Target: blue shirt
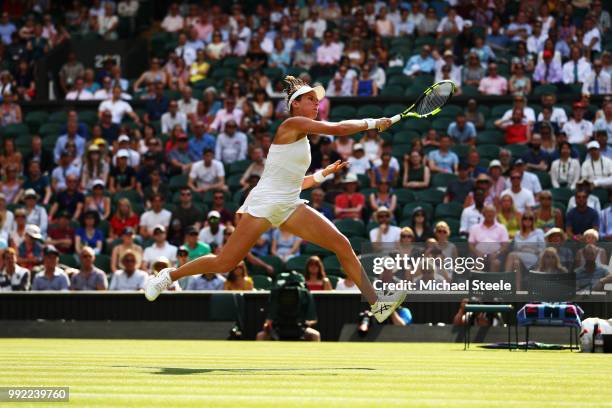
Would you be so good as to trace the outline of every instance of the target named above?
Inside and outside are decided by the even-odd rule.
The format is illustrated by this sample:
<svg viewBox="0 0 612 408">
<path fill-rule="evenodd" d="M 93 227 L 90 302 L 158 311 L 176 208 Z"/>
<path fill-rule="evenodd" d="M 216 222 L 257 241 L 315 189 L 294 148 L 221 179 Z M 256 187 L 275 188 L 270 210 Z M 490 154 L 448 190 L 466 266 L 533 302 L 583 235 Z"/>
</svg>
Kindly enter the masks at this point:
<svg viewBox="0 0 612 408">
<path fill-rule="evenodd" d="M 65 273 L 59 268 L 55 268 L 54 274 L 50 280 L 46 275 L 44 271 L 40 272 L 35 276 L 32 287 L 33 291 L 60 290 L 68 290 L 70 285 L 69 279 Z"/>
<path fill-rule="evenodd" d="M 75 230 L 75 235 L 80 237 L 83 245 L 87 245 L 88 246 L 95 249 L 98 242 L 104 241 L 104 235 L 100 229 L 96 228 L 92 237 L 89 237 L 86 232 L 85 228 L 80 227 Z"/>
<path fill-rule="evenodd" d="M 414 55 L 409 59 L 404 68 L 404 74 L 411 75 L 412 71 L 412 67 L 415 65 L 419 65 L 419 72 L 424 73 L 433 73 L 434 69 L 434 62 L 433 58 L 429 56 L 425 58 L 422 58 L 421 55 Z"/>
<path fill-rule="evenodd" d="M 428 158 L 434 162 L 436 166 L 444 170 L 449 173 L 454 173 L 454 166 L 458 165 L 459 161 L 458 156 L 454 152 L 450 151 L 443 155 L 438 148 L 437 149 L 429 153 Z"/>
<path fill-rule="evenodd" d="M 201 158 L 204 150 L 207 149 L 215 150 L 216 143 L 216 139 L 211 134 L 205 133 L 202 138 L 192 137 L 189 141 L 189 151 L 192 156 L 198 158 L 198 160 Z"/>
<path fill-rule="evenodd" d="M 600 237 L 612 236 L 612 206 L 608 206 L 608 207 L 601 211 L 600 220 L 600 227 L 599 229 Z"/>
<path fill-rule="evenodd" d="M 567 213 L 566 218 L 566 226 L 570 226 L 572 228 L 573 234 L 583 234 L 587 229 L 599 227 L 599 215 L 597 211 L 593 208 L 587 207 L 584 212 L 580 212 L 577 208 L 573 208 Z"/>
<path fill-rule="evenodd" d="M 594 271 L 591 273 L 586 272 L 586 267 L 577 268 L 576 273 L 577 289 L 587 289 L 591 288 L 598 283 L 600 279 L 608 275 L 608 269 L 598 264 L 596 264 Z"/>
<path fill-rule="evenodd" d="M 460 143 L 464 143 L 471 139 L 476 137 L 476 128 L 472 122 L 466 121 L 463 129 L 459 129 L 459 128 L 456 122 L 450 123 L 447 130 L 447 134 L 453 138 L 456 141 Z"/>
<path fill-rule="evenodd" d="M 68 141 L 69 140 L 68 135 L 60 136 L 56 142 L 54 150 L 54 159 L 57 163 L 59 160 L 62 152 L 63 152 Z M 76 145 L 77 153 L 77 157 L 82 157 L 85 150 L 85 146 L 86 142 L 84 138 L 77 134 L 74 139 Z"/>
<path fill-rule="evenodd" d="M 213 279 L 207 279 L 204 275 L 194 276 L 189 282 L 187 286 L 187 290 L 223 290 L 225 279 L 215 273 Z"/>
<path fill-rule="evenodd" d="M 146 102 L 146 110 L 149 116 L 149 119 L 153 121 L 160 120 L 163 114 L 168 111 L 168 107 L 169 101 L 165 96 L 160 99 L 155 98 L 151 99 Z"/>
<path fill-rule="evenodd" d="M 11 43 L 11 37 L 12 33 L 16 31 L 16 27 L 13 23 L 9 22 L 9 23 L 0 25 L 0 38 L 1 36 L 3 42 L 7 45 Z"/>
</svg>

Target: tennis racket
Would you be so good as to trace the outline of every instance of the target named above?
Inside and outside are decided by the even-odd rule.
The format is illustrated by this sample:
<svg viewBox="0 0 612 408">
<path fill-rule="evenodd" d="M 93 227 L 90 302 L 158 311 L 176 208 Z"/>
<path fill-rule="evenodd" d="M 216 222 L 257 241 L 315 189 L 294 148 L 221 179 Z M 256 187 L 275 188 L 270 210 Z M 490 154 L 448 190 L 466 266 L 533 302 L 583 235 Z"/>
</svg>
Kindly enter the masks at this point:
<svg viewBox="0 0 612 408">
<path fill-rule="evenodd" d="M 401 113 L 396 115 L 391 118 L 392 123 L 394 124 L 400 120 L 411 117 L 414 118 L 425 118 L 433 116 L 440 112 L 450 99 L 456 90 L 454 82 L 447 80 L 443 80 L 431 86 L 425 90 L 413 104 Z"/>
</svg>

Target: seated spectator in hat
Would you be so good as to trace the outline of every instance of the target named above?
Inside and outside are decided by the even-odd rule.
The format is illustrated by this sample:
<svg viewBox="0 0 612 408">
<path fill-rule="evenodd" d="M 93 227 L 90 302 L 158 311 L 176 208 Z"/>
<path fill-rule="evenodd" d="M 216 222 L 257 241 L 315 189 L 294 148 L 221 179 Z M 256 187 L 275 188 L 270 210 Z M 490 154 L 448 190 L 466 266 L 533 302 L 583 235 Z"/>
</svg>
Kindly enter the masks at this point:
<svg viewBox="0 0 612 408">
<path fill-rule="evenodd" d="M 440 148 L 432 151 L 428 154 L 428 161 L 431 172 L 436 173 L 457 173 L 459 161 L 458 157 L 454 152 L 450 151 L 451 139 L 449 135 L 442 135 L 440 138 Z"/>
<path fill-rule="evenodd" d="M 524 154 L 522 159 L 524 160 L 526 170 L 539 171 L 546 171 L 549 166 L 549 156 L 541 148 L 542 144 L 542 140 L 541 135 L 537 134 L 533 134 L 529 143 L 529 150 Z"/>
<path fill-rule="evenodd" d="M 165 256 L 160 256 L 153 264 L 151 274 L 157 275 L 160 271 L 173 265 Z M 165 291 L 182 291 L 182 287 L 180 286 L 178 281 L 174 281 Z"/>
<path fill-rule="evenodd" d="M 51 197 L 51 184 L 48 177 L 42 173 L 38 159 L 32 159 L 27 166 L 28 169 L 26 178 L 21 186 L 24 191 L 31 189 L 35 191 L 38 196 L 42 197 L 41 204 L 47 205 Z"/>
<path fill-rule="evenodd" d="M 140 165 L 140 154 L 137 150 L 132 149 L 130 136 L 126 134 L 121 134 L 117 140 L 118 147 L 117 154 L 113 156 L 111 165 L 117 166 L 119 154 L 119 152 L 126 151 L 128 154 L 128 166 L 137 169 Z M 121 133 L 126 132 L 122 128 Z"/>
<path fill-rule="evenodd" d="M 70 215 L 67 211 L 63 210 L 57 213 L 58 215 L 53 224 L 50 225 L 47 236 L 46 243 L 55 246 L 58 251 L 63 254 L 69 254 L 74 253 L 75 232 L 70 223 L 71 220 Z"/>
<path fill-rule="evenodd" d="M 137 256 L 132 250 L 126 250 L 121 258 L 121 268 L 114 272 L 111 281 L 109 288 L 110 291 L 136 291 L 143 290 L 148 276 L 147 272 L 138 268 L 137 267 Z"/>
<path fill-rule="evenodd" d="M 214 159 L 214 155 L 213 151 L 209 149 L 205 149 L 203 155 L 203 159 L 194 163 L 193 164 L 190 171 L 188 185 L 192 191 L 199 192 L 206 192 L 215 189 L 227 190 L 228 188 L 225 184 L 225 173 L 223 165 L 221 161 Z"/>
<path fill-rule="evenodd" d="M 421 48 L 420 53 L 415 55 L 411 56 L 407 62 L 404 68 L 403 73 L 408 76 L 414 76 L 420 74 L 433 74 L 435 62 L 431 55 L 431 47 L 428 45 L 423 45 Z"/>
<path fill-rule="evenodd" d="M 116 156 L 117 166 L 112 166 L 109 175 L 109 191 L 113 194 L 122 191 L 134 190 L 136 187 L 135 171 L 133 167 L 129 166 L 128 162 L 129 156 L 129 152 L 125 149 L 120 149 Z"/>
<path fill-rule="evenodd" d="M 193 260 L 200 257 L 211 253 L 210 245 L 206 243 L 199 240 L 198 231 L 194 226 L 190 226 L 186 228 L 184 244 L 180 247 L 188 251 L 189 260 Z"/>
<path fill-rule="evenodd" d="M 78 190 L 79 186 L 79 182 L 78 178 L 72 175 L 66 176 L 66 182 L 67 186 L 65 190 L 57 193 L 53 201 L 54 201 L 49 212 L 49 220 L 54 221 L 57 213 L 64 211 L 71 216 L 71 220 L 78 221 L 82 213 L 85 195 Z"/>
<path fill-rule="evenodd" d="M 327 219 L 332 220 L 334 219 L 333 207 L 329 203 L 324 202 L 325 192 L 320 188 L 316 188 L 312 190 L 310 198 L 308 205 L 319 212 L 323 214 Z"/>
<path fill-rule="evenodd" d="M 573 104 L 573 117 L 562 127 L 562 131 L 566 133 L 568 137 L 568 142 L 572 144 L 587 144 L 593 133 L 593 123 L 584 119 L 584 115 L 586 107 L 584 103 L 579 101 Z"/>
<path fill-rule="evenodd" d="M 142 267 L 146 270 L 151 270 L 153 263 L 161 256 L 166 257 L 173 265 L 176 260 L 177 247 L 168 243 L 167 241 L 166 228 L 162 225 L 158 225 L 153 228 L 153 237 L 154 241 L 152 245 L 144 249 Z"/>
<path fill-rule="evenodd" d="M 409 155 L 404 155 L 403 177 L 402 184 L 404 188 L 419 189 L 429 188 L 431 173 L 429 167 L 425 165 L 422 154 L 418 151 L 413 150 Z"/>
<path fill-rule="evenodd" d="M 30 270 L 34 267 L 41 264 L 42 260 L 43 242 L 43 237 L 41 234 L 40 229 L 37 225 L 27 224 L 25 228 L 25 232 L 24 239 L 17 249 L 18 259 L 18 264 Z"/>
<path fill-rule="evenodd" d="M 109 241 L 120 237 L 123 231 L 126 227 L 137 228 L 139 224 L 139 217 L 132 209 L 132 205 L 128 198 L 123 197 L 117 201 L 116 210 L 110 221 Z"/>
<path fill-rule="evenodd" d="M 161 225 L 167 228 L 169 227 L 172 213 L 163 207 L 164 205 L 164 197 L 159 194 L 154 194 L 150 199 L 151 208 L 143 213 L 140 218 L 140 226 L 139 230 L 140 236 L 144 239 L 152 238 L 153 230 L 156 226 Z"/>
<path fill-rule="evenodd" d="M 250 291 L 254 290 L 254 286 L 252 278 L 248 275 L 248 271 L 245 263 L 246 262 L 242 261 L 228 273 L 223 289 L 225 290 L 229 290 Z"/>
<path fill-rule="evenodd" d="M 362 219 L 362 213 L 365 203 L 365 199 L 364 195 L 358 192 L 358 180 L 356 175 L 348 173 L 342 182 L 345 191 L 335 197 L 335 217 L 341 219 L 345 218 Z"/>
<path fill-rule="evenodd" d="M 137 261 L 135 267 L 140 269 L 143 252 L 142 247 L 134 242 L 135 232 L 132 227 L 126 227 L 117 239 L 120 240 L 118 244 L 114 246 L 111 255 L 111 272 L 115 272 L 122 267 L 120 261 L 125 253 L 128 251 L 132 251 L 135 256 Z"/>
<path fill-rule="evenodd" d="M 46 245 L 43 251 L 43 262 L 42 260 L 43 269 L 41 272 L 37 273 L 33 280 L 32 291 L 46 291 L 50 290 L 59 291 L 67 291 L 70 285 L 70 281 L 68 277 L 62 269 L 58 267 L 59 251 L 52 245 Z"/>
<path fill-rule="evenodd" d="M 419 207 L 414 208 L 412 212 L 410 226 L 413 232 L 415 242 L 425 242 L 432 237 L 432 232 L 429 223 L 428 217 L 426 212 L 422 207 L 418 206 Z"/>
<path fill-rule="evenodd" d="M 591 73 L 587 77 L 583 84 L 582 91 L 582 95 L 592 95 L 596 96 L 603 95 L 612 94 L 612 84 L 611 75 L 603 69 L 602 60 L 598 58 L 593 61 Z"/>
<path fill-rule="evenodd" d="M 575 240 L 582 240 L 582 234 L 587 230 L 592 228 L 597 230 L 599 227 L 599 213 L 594 209 L 587 206 L 587 202 L 588 192 L 580 189 L 576 192 L 575 197 L 576 207 L 569 210 L 566 216 L 566 232 L 568 236 Z"/>
<path fill-rule="evenodd" d="M 487 75 L 480 82 L 478 88 L 479 92 L 485 95 L 506 95 L 508 88 L 507 79 L 497 74 L 497 63 L 489 63 Z"/>
<path fill-rule="evenodd" d="M 208 245 L 214 244 L 217 246 L 223 246 L 223 236 L 226 226 L 221 222 L 221 215 L 217 210 L 213 210 L 208 213 L 207 218 L 207 225 L 199 231 L 198 240 Z"/>
<path fill-rule="evenodd" d="M 599 254 L 598 249 L 594 244 L 587 244 L 583 250 L 582 255 L 584 259 L 584 266 L 577 268 L 575 272 L 576 274 L 577 291 L 584 290 L 602 290 L 603 286 L 601 280 L 605 278 L 609 275 L 608 268 L 598 263 L 598 258 Z"/>
<path fill-rule="evenodd" d="M 592 245 L 596 252 L 596 263 L 602 266 L 607 266 L 609 258 L 608 257 L 605 249 L 597 246 L 597 242 L 599 241 L 599 234 L 597 230 L 593 229 L 589 229 L 584 232 L 582 239 L 585 245 L 585 247 L 579 249 L 576 253 L 575 264 L 575 268 L 579 268 L 584 266 L 585 262 L 584 254 L 586 246 Z"/>
<path fill-rule="evenodd" d="M 400 236 L 401 228 L 390 224 L 394 215 L 392 213 L 386 206 L 379 206 L 374 215 L 374 220 L 377 222 L 378 226 L 369 231 L 369 235 L 370 241 L 374 243 L 394 243 L 400 241 Z"/>
<path fill-rule="evenodd" d="M 586 179 L 580 178 L 576 184 L 576 190 L 586 191 L 588 195 L 587 202 L 587 206 L 594 209 L 599 212 L 601 209 L 601 203 L 597 195 L 591 194 L 592 188 L 592 184 Z M 567 204 L 566 212 L 568 212 L 572 209 L 576 207 L 576 198 L 574 194 L 570 199 Z"/>
<path fill-rule="evenodd" d="M 470 228 L 468 239 L 470 251 L 474 256 L 485 258 L 486 270 L 491 272 L 500 270 L 501 262 L 499 258 L 501 254 L 505 253 L 509 243 L 509 235 L 505 226 L 497 222 L 495 207 L 488 205 L 483 208 L 483 215 L 484 219 L 481 223 L 474 225 Z"/>
<path fill-rule="evenodd" d="M 542 59 L 536 66 L 533 76 L 533 81 L 540 85 L 561 84 L 563 77 L 562 67 L 560 61 L 553 59 L 554 53 L 549 50 L 543 50 Z"/>
<path fill-rule="evenodd" d="M 448 184 L 444 198 L 444 203 L 457 202 L 463 204 L 465 201 L 467 196 L 474 186 L 474 180 L 469 177 L 468 173 L 469 167 L 466 162 L 461 162 L 458 167 L 458 177 Z"/>
<path fill-rule="evenodd" d="M 98 179 L 92 182 L 91 194 L 87 195 L 83 206 L 84 211 L 95 211 L 99 220 L 106 220 L 109 218 L 111 209 L 111 198 L 105 195 L 105 185 L 103 181 Z"/>
<path fill-rule="evenodd" d="M 582 178 L 586 179 L 596 187 L 603 187 L 605 188 L 612 187 L 612 160 L 602 155 L 599 142 L 595 141 L 591 141 L 587 145 L 588 154 L 583 163 L 582 162 L 581 173 Z"/>
<path fill-rule="evenodd" d="M 476 140 L 476 129 L 473 123 L 466 120 L 465 114 L 461 112 L 456 115 L 456 120 L 450 123 L 447 130 L 447 134 L 453 139 L 455 143 L 468 144 L 474 144 Z"/>
<path fill-rule="evenodd" d="M 30 271 L 27 269 L 17 264 L 17 252 L 14 248 L 10 247 L 4 250 L 2 254 L 3 264 L 2 268 L 0 270 L 0 292 L 17 291 L 28 291 L 30 287 Z"/>
<path fill-rule="evenodd" d="M 39 197 L 33 189 L 29 189 L 25 191 L 24 196 L 26 220 L 27 224 L 31 224 L 36 225 L 40 228 L 42 236 L 46 237 L 47 233 L 49 217 L 48 217 L 46 209 L 41 205 L 38 204 Z"/>
<path fill-rule="evenodd" d="M 81 225 L 75 232 L 75 251 L 80 254 L 83 247 L 88 247 L 94 250 L 96 254 L 100 254 L 102 251 L 105 239 L 103 232 L 98 228 L 99 220 L 99 216 L 97 211 L 88 210 L 84 212 Z"/>
<path fill-rule="evenodd" d="M 70 290 L 77 291 L 85 290 L 90 291 L 98 290 L 101 291 L 107 290 L 108 284 L 106 273 L 94 265 L 96 253 L 94 249 L 88 246 L 83 246 L 78 252 L 80 255 L 80 265 L 79 272 L 72 276 L 71 281 Z"/>
</svg>

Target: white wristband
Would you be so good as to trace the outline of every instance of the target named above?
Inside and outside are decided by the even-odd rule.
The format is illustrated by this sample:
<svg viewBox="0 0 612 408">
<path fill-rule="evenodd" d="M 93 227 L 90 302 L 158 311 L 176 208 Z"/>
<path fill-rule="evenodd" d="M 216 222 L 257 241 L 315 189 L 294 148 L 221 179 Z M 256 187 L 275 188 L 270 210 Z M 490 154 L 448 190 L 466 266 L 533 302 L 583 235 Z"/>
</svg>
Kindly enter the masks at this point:
<svg viewBox="0 0 612 408">
<path fill-rule="evenodd" d="M 364 119 L 367 125 L 367 130 L 376 129 L 376 125 L 377 121 L 376 119 L 367 118 L 369 119 Z"/>
<path fill-rule="evenodd" d="M 325 177 L 323 173 L 323 170 L 319 170 L 313 174 L 313 178 L 315 182 L 320 184 L 321 183 L 325 180 Z"/>
</svg>

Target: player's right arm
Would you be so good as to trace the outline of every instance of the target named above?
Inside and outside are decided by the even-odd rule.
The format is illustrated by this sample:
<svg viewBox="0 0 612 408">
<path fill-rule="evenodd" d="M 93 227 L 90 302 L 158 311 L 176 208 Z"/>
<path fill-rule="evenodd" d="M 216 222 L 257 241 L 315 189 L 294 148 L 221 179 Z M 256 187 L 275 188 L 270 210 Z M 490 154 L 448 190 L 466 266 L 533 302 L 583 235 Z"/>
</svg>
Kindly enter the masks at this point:
<svg viewBox="0 0 612 408">
<path fill-rule="evenodd" d="M 365 120 L 346 120 L 339 122 L 334 122 L 318 121 L 302 116 L 296 116 L 288 119 L 281 125 L 282 131 L 301 134 L 320 134 L 338 136 L 350 135 L 367 130 L 368 126 Z M 392 124 L 390 119 L 386 118 L 376 119 L 376 128 L 380 131 L 384 131 Z M 278 130 L 280 134 L 281 129 Z"/>
</svg>

